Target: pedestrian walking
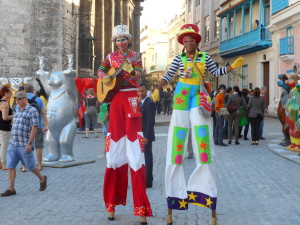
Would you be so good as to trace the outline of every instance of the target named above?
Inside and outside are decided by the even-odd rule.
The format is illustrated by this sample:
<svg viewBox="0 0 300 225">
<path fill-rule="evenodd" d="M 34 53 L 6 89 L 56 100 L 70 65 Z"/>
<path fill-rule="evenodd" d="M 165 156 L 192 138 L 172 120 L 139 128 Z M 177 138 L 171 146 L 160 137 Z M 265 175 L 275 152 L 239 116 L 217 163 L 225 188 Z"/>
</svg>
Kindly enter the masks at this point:
<svg viewBox="0 0 300 225">
<path fill-rule="evenodd" d="M 138 96 L 137 91 L 138 83 L 141 79 L 142 67 L 142 60 L 140 54 L 129 49 L 131 42 L 131 34 L 129 34 L 129 27 L 126 25 L 119 25 L 114 28 L 112 41 L 117 46 L 118 50 L 111 53 L 104 59 L 98 71 L 98 76 L 104 79 L 105 85 L 109 86 L 112 84 L 110 76 L 107 74 L 110 69 L 123 67 L 124 61 L 130 61 L 122 71 L 120 75 L 124 78 L 119 90 L 112 99 L 110 109 L 110 119 L 109 128 L 106 141 L 106 148 L 107 166 L 104 179 L 104 186 L 103 190 L 106 209 L 109 213 L 108 220 L 115 220 L 115 206 L 122 204 L 126 205 L 127 190 L 128 184 L 128 164 L 130 167 L 134 205 L 134 216 L 140 216 L 141 225 L 147 224 L 146 217 L 152 217 L 152 210 L 146 192 L 145 168 L 144 147 L 142 130 L 141 115 L 138 105 Z"/>
<path fill-rule="evenodd" d="M 212 155 L 214 151 L 213 139 L 211 135 L 212 129 L 212 124 L 210 118 L 211 109 L 210 100 L 208 93 L 204 84 L 204 73 L 207 68 L 214 76 L 220 76 L 229 72 L 233 69 L 242 67 L 244 59 L 240 56 L 231 66 L 219 68 L 215 64 L 208 53 L 199 51 L 198 46 L 201 39 L 198 26 L 191 24 L 186 24 L 182 26 L 178 36 L 178 42 L 184 46 L 183 52 L 175 57 L 172 62 L 169 69 L 160 82 L 159 87 L 160 90 L 173 78 L 178 70 L 180 71 L 179 76 L 180 77 L 175 89 L 173 111 L 168 134 L 165 182 L 168 207 L 167 225 L 172 224 L 172 210 L 187 210 L 189 203 L 207 207 L 212 209 L 212 223 L 216 225 L 216 213 L 217 189 L 215 179 Z M 196 166 L 186 186 L 183 169 L 183 159 L 187 144 L 190 127 L 192 134 L 192 144 L 194 153 L 196 160 Z"/>
<path fill-rule="evenodd" d="M 267 114 L 268 112 L 268 97 L 267 95 L 268 89 L 266 86 L 262 86 L 260 90 L 261 94 L 262 99 L 263 97 L 264 103 L 264 114 Z M 259 139 L 261 140 L 265 140 L 265 138 L 263 136 L 264 121 L 264 117 L 263 117 L 260 124 L 259 133 Z"/>
<path fill-rule="evenodd" d="M 3 96 L 0 100 L 0 151 L 0 160 L 1 164 L 0 165 L 0 169 L 5 170 L 7 170 L 6 165 L 6 153 L 9 142 L 11 130 L 11 122 L 13 118 L 12 111 L 12 110 L 9 106 L 9 101 L 11 97 L 12 93 L 9 87 L 2 87 L 0 91 L 0 96 Z"/>
<path fill-rule="evenodd" d="M 214 129 L 214 141 L 215 145 L 225 146 L 229 146 L 222 142 L 224 141 L 223 140 L 224 124 L 225 116 L 221 114 L 221 109 L 225 109 L 225 98 L 226 86 L 223 84 L 222 83 L 219 87 L 219 91 L 220 90 L 216 97 L 215 102 L 215 111 L 216 121 L 216 125 Z"/>
<path fill-rule="evenodd" d="M 89 138 L 89 129 L 93 129 L 94 131 L 94 137 L 97 138 L 99 137 L 98 134 L 97 112 L 97 108 L 96 108 L 98 101 L 96 97 L 95 98 L 95 93 L 93 89 L 91 88 L 86 91 L 87 95 L 85 99 L 84 100 L 84 105 L 86 109 L 85 116 L 85 136 L 82 138 Z"/>
<path fill-rule="evenodd" d="M 34 94 L 34 88 L 32 85 L 28 84 L 24 86 L 25 93 L 26 91 L 28 98 L 29 105 L 30 104 L 35 107 L 38 113 L 38 125 L 36 133 L 34 140 L 34 145 L 36 150 L 37 160 L 37 168 L 42 171 L 42 153 L 44 146 L 44 134 L 48 129 L 48 122 L 45 108 L 42 99 L 35 95 Z M 24 165 L 21 170 L 24 172 L 26 169 Z"/>
<path fill-rule="evenodd" d="M 20 91 L 15 94 L 15 98 L 18 106 L 14 118 L 11 131 L 11 136 L 8 147 L 7 152 L 7 163 L 9 182 L 9 189 L 0 195 L 3 197 L 11 196 L 17 194 L 14 186 L 16 175 L 16 167 L 21 160 L 22 164 L 35 175 L 37 176 L 40 182 L 40 186 L 39 190 L 44 191 L 47 187 L 47 176 L 42 176 L 39 169 L 36 167 L 33 152 L 34 148 L 33 143 L 36 133 L 38 125 L 38 119 L 39 115 L 36 109 L 28 104 L 28 100 L 27 93 Z"/>
<path fill-rule="evenodd" d="M 227 108 L 230 114 L 229 113 L 228 120 L 228 137 L 229 139 L 228 144 L 231 144 L 232 142 L 232 125 L 234 125 L 235 144 L 237 145 L 240 144 L 238 140 L 239 140 L 239 122 L 241 117 L 241 113 L 239 109 L 242 106 L 246 107 L 246 103 L 245 100 L 241 97 L 241 93 L 238 86 L 234 86 L 233 89 L 233 94 L 229 96 L 227 104 Z"/>
<path fill-rule="evenodd" d="M 251 97 L 249 98 L 249 102 L 247 106 L 249 110 L 248 116 L 250 120 L 251 126 L 251 131 L 252 141 L 251 145 L 258 145 L 259 141 L 259 130 L 262 119 L 263 121 L 264 113 L 264 108 L 265 108 L 264 104 L 264 100 L 260 95 L 260 89 L 255 87 L 253 97 Z"/>
<path fill-rule="evenodd" d="M 145 150 L 144 153 L 145 158 L 146 176 L 146 188 L 152 188 L 153 184 L 153 161 L 152 146 L 152 142 L 155 141 L 154 124 L 155 126 L 155 114 L 156 110 L 155 105 L 151 98 L 148 97 L 146 93 L 146 89 L 144 85 L 140 85 L 138 92 L 140 103 L 140 107 L 142 115 L 142 129 L 143 133 Z"/>
<path fill-rule="evenodd" d="M 170 93 L 170 88 L 167 88 L 167 92 L 166 90 L 163 94 L 164 104 L 165 105 L 164 114 L 165 116 L 166 114 L 169 115 L 170 113 L 170 106 L 172 98 L 171 91 Z"/>
<path fill-rule="evenodd" d="M 160 91 L 159 91 L 157 86 L 156 86 L 152 93 L 152 99 L 154 102 L 156 106 L 156 112 L 159 116 L 161 112 L 161 105 L 160 101 L 161 101 L 160 95 Z"/>
</svg>

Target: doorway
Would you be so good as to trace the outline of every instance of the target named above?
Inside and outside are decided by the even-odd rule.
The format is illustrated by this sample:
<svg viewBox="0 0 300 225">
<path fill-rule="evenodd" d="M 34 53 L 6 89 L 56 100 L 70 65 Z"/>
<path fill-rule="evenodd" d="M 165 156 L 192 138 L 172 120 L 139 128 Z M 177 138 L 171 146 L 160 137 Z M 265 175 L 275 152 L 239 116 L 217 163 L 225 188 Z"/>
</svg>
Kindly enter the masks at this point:
<svg viewBox="0 0 300 225">
<path fill-rule="evenodd" d="M 270 72 L 269 66 L 270 64 L 268 60 L 267 62 L 263 62 L 263 86 L 266 86 L 268 91 L 267 96 L 267 107 L 269 104 L 270 87 L 269 82 L 269 70 Z"/>
</svg>

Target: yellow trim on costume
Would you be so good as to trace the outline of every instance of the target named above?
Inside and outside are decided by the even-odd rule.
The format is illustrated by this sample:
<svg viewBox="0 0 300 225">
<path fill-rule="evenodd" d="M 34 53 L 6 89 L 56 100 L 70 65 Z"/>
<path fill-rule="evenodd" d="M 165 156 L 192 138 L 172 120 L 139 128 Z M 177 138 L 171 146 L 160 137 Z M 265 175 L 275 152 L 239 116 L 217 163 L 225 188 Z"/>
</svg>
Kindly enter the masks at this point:
<svg viewBox="0 0 300 225">
<path fill-rule="evenodd" d="M 179 78 L 179 82 L 185 83 L 186 84 L 195 85 L 199 85 L 201 81 L 197 80 L 199 79 L 191 78 Z"/>
<path fill-rule="evenodd" d="M 290 135 L 291 143 L 297 144 L 295 145 L 300 145 L 300 138 L 295 138 L 291 136 Z"/>
<path fill-rule="evenodd" d="M 191 202 L 188 204 L 191 204 L 204 207 L 206 208 L 210 208 L 209 207 L 205 205 L 200 203 Z"/>
</svg>

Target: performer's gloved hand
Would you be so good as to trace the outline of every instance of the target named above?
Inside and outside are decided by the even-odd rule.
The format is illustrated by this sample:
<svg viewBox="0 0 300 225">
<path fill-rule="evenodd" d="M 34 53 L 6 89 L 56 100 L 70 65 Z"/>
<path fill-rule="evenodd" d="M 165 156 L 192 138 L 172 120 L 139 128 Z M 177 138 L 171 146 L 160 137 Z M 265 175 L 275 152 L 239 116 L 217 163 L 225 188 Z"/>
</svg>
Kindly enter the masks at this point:
<svg viewBox="0 0 300 225">
<path fill-rule="evenodd" d="M 243 64 L 245 59 L 242 57 L 240 57 L 234 61 L 231 65 L 232 68 L 234 69 L 242 67 Z"/>
<path fill-rule="evenodd" d="M 204 84 L 201 84 L 200 87 L 200 99 L 199 110 L 201 115 L 206 118 L 209 118 L 211 114 L 211 99 L 207 92 L 206 88 L 205 88 Z"/>
<path fill-rule="evenodd" d="M 112 82 L 111 76 L 106 74 L 103 78 L 103 81 L 105 85 L 110 86 Z"/>
<path fill-rule="evenodd" d="M 127 72 L 132 73 L 134 70 L 130 63 L 126 62 L 125 61 L 122 67 L 124 71 L 125 70 Z"/>
</svg>

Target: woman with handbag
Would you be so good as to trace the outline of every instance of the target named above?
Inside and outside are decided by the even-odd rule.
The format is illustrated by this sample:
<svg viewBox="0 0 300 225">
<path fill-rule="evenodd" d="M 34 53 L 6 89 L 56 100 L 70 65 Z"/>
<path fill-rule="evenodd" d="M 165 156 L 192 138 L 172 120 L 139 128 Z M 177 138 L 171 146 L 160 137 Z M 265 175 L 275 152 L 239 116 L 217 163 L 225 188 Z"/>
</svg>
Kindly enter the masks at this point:
<svg viewBox="0 0 300 225">
<path fill-rule="evenodd" d="M 251 145 L 258 145 L 259 139 L 259 130 L 260 124 L 264 116 L 264 100 L 260 95 L 260 90 L 257 86 L 254 91 L 253 97 L 250 97 L 249 100 L 247 107 L 249 110 L 248 116 L 250 121 L 251 127 L 252 142 Z"/>
<path fill-rule="evenodd" d="M 232 142 L 232 126 L 233 122 L 234 124 L 235 144 L 237 145 L 240 144 L 238 140 L 239 138 L 239 123 L 241 115 L 240 111 L 239 110 L 240 106 L 246 106 L 246 104 L 245 100 L 241 97 L 241 93 L 238 86 L 234 86 L 233 89 L 233 94 L 231 95 L 230 96 L 227 103 L 227 108 L 230 114 L 228 117 L 228 137 L 229 139 L 228 144 L 231 144 Z"/>
</svg>

